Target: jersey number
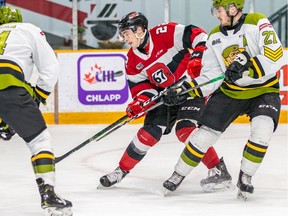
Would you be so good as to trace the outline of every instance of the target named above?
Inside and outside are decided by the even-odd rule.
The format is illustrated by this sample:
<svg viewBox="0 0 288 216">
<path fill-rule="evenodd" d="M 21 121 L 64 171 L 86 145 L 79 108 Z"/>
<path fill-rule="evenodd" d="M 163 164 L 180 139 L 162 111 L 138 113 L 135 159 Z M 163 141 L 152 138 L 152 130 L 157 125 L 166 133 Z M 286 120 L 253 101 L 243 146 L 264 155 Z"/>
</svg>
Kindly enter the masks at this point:
<svg viewBox="0 0 288 216">
<path fill-rule="evenodd" d="M 164 63 L 158 62 L 157 62 L 148 69 L 146 71 L 148 77 L 151 83 L 152 83 L 159 87 L 164 88 L 168 87 L 169 86 L 175 82 L 175 78 L 174 75 Z"/>
<path fill-rule="evenodd" d="M 154 83 L 160 84 L 165 82 L 166 80 L 167 82 L 167 78 L 164 73 L 163 69 L 158 69 L 157 71 L 152 74 L 153 80 L 156 82 Z"/>
<path fill-rule="evenodd" d="M 275 32 L 273 31 L 265 31 L 261 34 L 264 36 L 265 36 L 264 43 L 266 45 L 272 44 L 276 44 L 277 43 L 276 36 Z"/>
<path fill-rule="evenodd" d="M 2 56 L 5 50 L 6 44 L 7 46 L 6 41 L 8 37 L 10 32 L 9 31 L 5 31 L 1 33 L 0 34 L 0 53 Z"/>
<path fill-rule="evenodd" d="M 156 29 L 156 34 L 165 33 L 167 32 L 167 26 L 162 26 Z"/>
</svg>

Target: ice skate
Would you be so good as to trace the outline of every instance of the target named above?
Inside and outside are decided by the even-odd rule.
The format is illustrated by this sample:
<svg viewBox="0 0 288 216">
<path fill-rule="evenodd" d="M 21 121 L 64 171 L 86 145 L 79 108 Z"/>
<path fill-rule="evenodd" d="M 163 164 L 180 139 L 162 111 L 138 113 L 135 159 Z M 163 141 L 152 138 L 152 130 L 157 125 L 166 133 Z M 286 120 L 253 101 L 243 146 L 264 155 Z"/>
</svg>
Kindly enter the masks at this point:
<svg viewBox="0 0 288 216">
<path fill-rule="evenodd" d="M 219 163 L 213 168 L 208 170 L 208 177 L 200 181 L 200 185 L 201 185 L 204 192 L 213 192 L 230 190 L 234 190 L 236 188 L 235 187 L 232 183 L 232 178 L 228 171 L 224 162 L 223 158 L 221 158 Z"/>
<path fill-rule="evenodd" d="M 246 201 L 249 196 L 254 193 L 254 188 L 251 182 L 251 178 L 253 178 L 249 175 L 240 170 L 239 177 L 238 181 L 237 186 L 239 189 L 237 194 L 237 198 Z"/>
<path fill-rule="evenodd" d="M 123 170 L 119 167 L 117 167 L 114 171 L 106 175 L 105 175 L 100 178 L 100 186 L 99 184 L 98 189 L 101 188 L 106 187 L 106 188 L 116 184 L 117 183 L 119 183 L 129 172 L 130 171 L 125 171 Z"/>
<path fill-rule="evenodd" d="M 54 187 L 50 185 L 46 184 L 44 184 L 44 181 L 40 178 L 36 179 L 38 186 L 41 198 L 41 206 L 45 211 L 45 216 L 72 216 L 73 214 L 71 209 L 72 205 L 72 203 L 71 202 L 60 197 L 54 192 Z"/>
<path fill-rule="evenodd" d="M 176 190 L 179 185 L 180 185 L 183 180 L 184 180 L 185 176 L 183 176 L 174 171 L 171 177 L 164 182 L 163 185 L 163 186 L 166 190 L 164 192 L 164 196 L 166 196 L 170 193 Z"/>
</svg>

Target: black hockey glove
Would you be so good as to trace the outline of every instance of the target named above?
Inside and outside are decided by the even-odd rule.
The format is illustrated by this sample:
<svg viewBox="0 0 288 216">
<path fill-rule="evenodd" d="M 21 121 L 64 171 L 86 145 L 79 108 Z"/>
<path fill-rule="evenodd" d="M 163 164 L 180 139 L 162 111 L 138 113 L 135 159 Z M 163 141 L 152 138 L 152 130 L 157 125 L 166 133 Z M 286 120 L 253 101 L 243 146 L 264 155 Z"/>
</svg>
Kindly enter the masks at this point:
<svg viewBox="0 0 288 216">
<path fill-rule="evenodd" d="M 0 124 L 0 139 L 2 139 L 6 141 L 10 140 L 15 133 L 15 131 L 8 125 L 2 120 Z"/>
<path fill-rule="evenodd" d="M 225 72 L 225 79 L 228 83 L 232 84 L 233 83 L 239 79 L 242 78 L 244 71 L 248 70 L 248 68 L 252 66 L 252 62 L 250 61 L 250 57 L 248 53 L 245 51 L 243 52 L 238 54 L 233 62 L 228 66 L 226 71 Z"/>
<path fill-rule="evenodd" d="M 33 91 L 33 99 L 34 99 L 38 106 L 39 108 L 41 102 L 43 104 L 46 105 L 46 100 L 48 97 L 50 93 L 45 91 L 37 86 L 36 87 L 32 87 Z"/>
<path fill-rule="evenodd" d="M 172 106 L 179 105 L 183 103 L 189 98 L 195 98 L 189 93 L 191 92 L 184 94 L 181 95 L 181 92 L 185 91 L 187 89 L 191 88 L 190 84 L 188 82 L 184 81 L 181 87 L 177 88 L 174 88 L 168 89 L 167 93 L 161 98 L 161 100 L 164 104 L 168 106 Z"/>
</svg>

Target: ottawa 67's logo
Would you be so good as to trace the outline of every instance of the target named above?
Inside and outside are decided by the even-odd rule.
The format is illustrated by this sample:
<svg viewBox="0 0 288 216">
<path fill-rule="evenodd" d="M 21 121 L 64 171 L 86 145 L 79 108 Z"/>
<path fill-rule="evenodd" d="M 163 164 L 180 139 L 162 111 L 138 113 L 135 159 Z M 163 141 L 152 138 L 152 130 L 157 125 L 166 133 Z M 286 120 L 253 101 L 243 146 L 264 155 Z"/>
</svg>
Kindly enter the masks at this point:
<svg viewBox="0 0 288 216">
<path fill-rule="evenodd" d="M 152 83 L 161 88 L 165 88 L 175 83 L 175 76 L 165 64 L 160 62 L 157 62 L 147 69 L 146 68 L 146 73 L 151 83 Z"/>
</svg>

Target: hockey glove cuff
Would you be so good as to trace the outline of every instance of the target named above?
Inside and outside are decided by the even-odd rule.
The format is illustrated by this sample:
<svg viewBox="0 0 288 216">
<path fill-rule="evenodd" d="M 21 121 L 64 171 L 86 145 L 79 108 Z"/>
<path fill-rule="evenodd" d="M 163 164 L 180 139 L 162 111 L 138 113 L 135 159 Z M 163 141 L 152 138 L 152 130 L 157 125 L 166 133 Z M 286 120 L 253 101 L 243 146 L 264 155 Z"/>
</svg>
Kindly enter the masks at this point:
<svg viewBox="0 0 288 216">
<path fill-rule="evenodd" d="M 35 101 L 38 105 L 39 107 L 40 103 L 41 103 L 45 105 L 46 105 L 46 101 L 50 93 L 50 92 L 45 91 L 39 87 L 37 85 L 36 87 L 32 87 L 33 89 L 33 97 Z"/>
<path fill-rule="evenodd" d="M 130 104 L 129 103 L 126 109 L 126 114 L 127 114 L 129 118 L 131 118 L 148 109 L 152 106 L 156 104 L 156 102 L 151 102 L 144 107 L 143 105 L 146 101 L 150 99 L 151 98 L 145 95 L 138 95 L 140 96 L 136 96 Z M 144 112 L 143 115 L 138 116 L 137 118 L 139 118 L 146 114 Z"/>
<path fill-rule="evenodd" d="M 225 72 L 225 79 L 227 82 L 231 84 L 238 80 L 238 79 L 242 78 L 244 72 L 248 70 L 248 68 L 252 66 L 252 62 L 250 60 L 250 55 L 245 51 L 243 52 L 238 54 L 233 62 L 228 66 L 226 71 Z"/>
<path fill-rule="evenodd" d="M 205 51 L 206 47 L 204 46 L 197 46 L 193 51 L 190 57 L 190 61 L 188 63 L 187 68 L 188 74 L 192 77 L 190 78 L 194 78 L 199 77 L 202 66 L 202 60 L 203 52 Z"/>
<path fill-rule="evenodd" d="M 180 93 L 186 90 L 191 88 L 191 86 L 188 82 L 184 81 L 181 87 L 174 89 L 176 88 L 172 88 L 167 91 L 166 95 L 164 95 L 161 99 L 161 100 L 164 104 L 168 106 L 172 106 L 179 105 L 185 102 L 188 98 L 193 99 L 196 95 L 195 96 L 194 92 L 190 92 L 183 94 Z"/>
</svg>

